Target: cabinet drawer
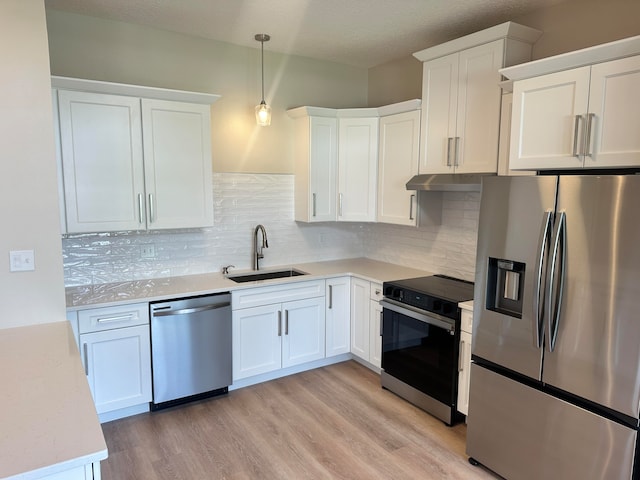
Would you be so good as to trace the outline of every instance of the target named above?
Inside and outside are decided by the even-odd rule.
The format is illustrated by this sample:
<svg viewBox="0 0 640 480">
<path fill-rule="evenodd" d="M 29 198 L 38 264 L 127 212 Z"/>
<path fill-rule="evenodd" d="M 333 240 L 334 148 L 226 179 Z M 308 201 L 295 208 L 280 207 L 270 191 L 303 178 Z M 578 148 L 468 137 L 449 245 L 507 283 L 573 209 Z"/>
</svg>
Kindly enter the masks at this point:
<svg viewBox="0 0 640 480">
<path fill-rule="evenodd" d="M 468 310 L 462 309 L 461 312 L 461 330 L 468 333 L 472 333 L 473 317 L 473 312 Z"/>
<path fill-rule="evenodd" d="M 136 303 L 138 304 L 123 305 L 83 310 L 78 311 L 79 333 L 86 333 L 147 324 L 149 323 L 149 318 L 148 303 Z"/>
<path fill-rule="evenodd" d="M 325 295 L 325 280 L 319 280 L 317 281 L 295 282 L 269 286 L 232 291 L 232 309 L 235 310 L 239 309 L 272 304 L 301 299 L 317 297 Z"/>
<path fill-rule="evenodd" d="M 380 301 L 383 297 L 382 288 L 382 284 L 371 282 L 370 285 L 370 299 Z"/>
</svg>

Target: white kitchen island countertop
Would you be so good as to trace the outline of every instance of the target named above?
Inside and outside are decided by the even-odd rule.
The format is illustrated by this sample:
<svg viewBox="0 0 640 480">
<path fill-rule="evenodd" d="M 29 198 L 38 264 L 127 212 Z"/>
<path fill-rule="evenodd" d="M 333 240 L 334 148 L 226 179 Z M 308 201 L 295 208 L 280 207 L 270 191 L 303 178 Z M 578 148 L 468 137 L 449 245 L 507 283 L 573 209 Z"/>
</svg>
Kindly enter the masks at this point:
<svg viewBox="0 0 640 480">
<path fill-rule="evenodd" d="M 261 271 L 289 268 L 293 268 L 306 272 L 307 275 L 288 278 L 236 283 L 219 273 L 212 273 L 151 279 L 72 287 L 66 288 L 66 302 L 68 310 L 77 310 L 92 306 L 107 306 L 130 303 L 138 301 L 152 301 L 222 292 L 272 284 L 329 278 L 345 275 L 353 275 L 371 281 L 378 282 L 431 275 L 431 272 L 401 266 L 364 258 L 349 259 L 299 264 L 264 267 Z M 231 274 L 249 272 L 238 270 L 232 270 Z"/>
<path fill-rule="evenodd" d="M 107 449 L 70 324 L 66 321 L 0 330 L 0 383 L 2 390 L 0 397 L 0 479 L 35 479 L 80 467 L 107 458 Z"/>
</svg>

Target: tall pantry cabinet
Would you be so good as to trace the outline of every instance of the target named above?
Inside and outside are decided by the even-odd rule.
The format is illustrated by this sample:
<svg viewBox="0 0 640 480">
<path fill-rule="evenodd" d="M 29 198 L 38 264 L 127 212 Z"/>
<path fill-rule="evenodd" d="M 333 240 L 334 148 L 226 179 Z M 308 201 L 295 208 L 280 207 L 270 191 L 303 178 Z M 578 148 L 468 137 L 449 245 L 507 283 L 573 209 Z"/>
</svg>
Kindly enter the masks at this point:
<svg viewBox="0 0 640 480">
<path fill-rule="evenodd" d="M 500 125 L 501 89 L 499 85 L 501 78 L 498 70 L 503 67 L 527 61 L 531 55 L 531 45 L 540 37 L 540 31 L 511 22 L 507 22 L 418 52 L 413 55 L 424 63 L 423 70 L 421 134 L 420 174 L 443 173 L 497 173 L 498 145 Z"/>
</svg>

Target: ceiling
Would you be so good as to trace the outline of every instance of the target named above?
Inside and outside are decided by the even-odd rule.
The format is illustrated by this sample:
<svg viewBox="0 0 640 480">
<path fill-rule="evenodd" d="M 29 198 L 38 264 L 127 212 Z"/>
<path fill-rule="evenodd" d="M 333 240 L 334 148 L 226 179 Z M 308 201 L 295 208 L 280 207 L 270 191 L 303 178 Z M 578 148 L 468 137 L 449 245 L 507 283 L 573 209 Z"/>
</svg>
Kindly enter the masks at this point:
<svg viewBox="0 0 640 480">
<path fill-rule="evenodd" d="M 260 44 L 253 38 L 256 33 L 271 34 L 271 41 L 265 43 L 265 50 L 297 55 L 362 67 L 370 67 L 410 55 L 414 52 L 506 21 L 542 8 L 562 3 L 567 0 L 45 0 L 46 9 L 54 9 L 108 19 L 138 24 L 259 49 Z"/>
</svg>

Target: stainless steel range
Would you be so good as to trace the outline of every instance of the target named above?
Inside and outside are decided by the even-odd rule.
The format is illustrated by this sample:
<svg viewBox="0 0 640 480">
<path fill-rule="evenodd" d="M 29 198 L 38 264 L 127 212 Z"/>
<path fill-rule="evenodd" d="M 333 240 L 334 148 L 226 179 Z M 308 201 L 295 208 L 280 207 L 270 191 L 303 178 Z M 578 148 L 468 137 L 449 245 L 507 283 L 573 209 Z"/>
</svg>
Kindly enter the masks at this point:
<svg viewBox="0 0 640 480">
<path fill-rule="evenodd" d="M 380 303 L 383 308 L 382 327 L 382 364 L 381 385 L 452 426 L 462 416 L 457 411 L 458 363 L 461 313 L 457 303 L 473 299 L 474 283 L 439 275 L 388 282 L 383 283 L 384 298 Z"/>
</svg>

